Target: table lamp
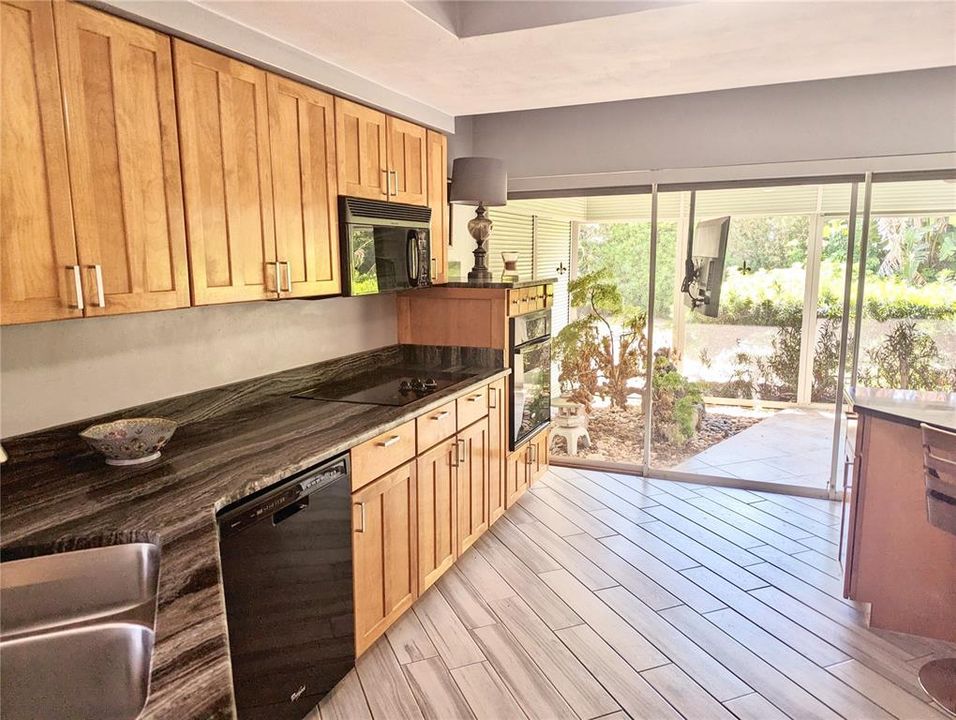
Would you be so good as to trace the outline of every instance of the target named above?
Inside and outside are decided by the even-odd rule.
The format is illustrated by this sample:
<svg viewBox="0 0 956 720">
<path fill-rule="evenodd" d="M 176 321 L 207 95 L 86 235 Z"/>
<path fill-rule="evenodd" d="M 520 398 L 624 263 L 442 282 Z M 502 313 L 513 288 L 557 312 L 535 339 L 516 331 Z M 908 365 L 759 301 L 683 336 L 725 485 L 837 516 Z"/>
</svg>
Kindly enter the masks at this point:
<svg viewBox="0 0 956 720">
<path fill-rule="evenodd" d="M 467 223 L 469 232 L 476 242 L 477 246 L 473 252 L 475 259 L 475 265 L 467 276 L 468 282 L 488 282 L 492 280 L 492 275 L 486 264 L 487 250 L 485 246 L 492 229 L 492 221 L 486 217 L 486 206 L 505 206 L 507 201 L 507 174 L 501 159 L 481 157 L 463 157 L 454 159 L 453 166 L 449 202 L 463 204 L 477 204 L 476 216 Z"/>
</svg>

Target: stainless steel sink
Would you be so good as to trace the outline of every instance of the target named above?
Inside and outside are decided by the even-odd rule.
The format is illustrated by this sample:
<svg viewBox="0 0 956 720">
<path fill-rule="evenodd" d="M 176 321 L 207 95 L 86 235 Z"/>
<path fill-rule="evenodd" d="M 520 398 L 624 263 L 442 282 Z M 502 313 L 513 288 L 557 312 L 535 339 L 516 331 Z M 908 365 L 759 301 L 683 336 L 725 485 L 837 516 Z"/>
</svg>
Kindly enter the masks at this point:
<svg viewBox="0 0 956 720">
<path fill-rule="evenodd" d="M 150 543 L 130 543 L 48 555 L 3 563 L 0 567 L 0 638 L 78 622 L 85 622 L 108 617 L 146 605 L 152 605 L 156 594 L 159 566 L 159 547 Z"/>
<path fill-rule="evenodd" d="M 148 694 L 154 634 L 160 559 L 158 546 L 148 543 L 132 543 L 42 556 L 0 564 L 0 716 L 5 720 L 63 718 L 110 720 L 133 720 L 143 710 Z"/>
<path fill-rule="evenodd" d="M 44 633 L 0 643 L 0 714 L 5 720 L 17 718 L 69 718 L 73 720 L 123 720 L 138 717 L 147 699 L 154 632 L 147 627 L 129 623 L 102 623 L 94 625 Z"/>
</svg>

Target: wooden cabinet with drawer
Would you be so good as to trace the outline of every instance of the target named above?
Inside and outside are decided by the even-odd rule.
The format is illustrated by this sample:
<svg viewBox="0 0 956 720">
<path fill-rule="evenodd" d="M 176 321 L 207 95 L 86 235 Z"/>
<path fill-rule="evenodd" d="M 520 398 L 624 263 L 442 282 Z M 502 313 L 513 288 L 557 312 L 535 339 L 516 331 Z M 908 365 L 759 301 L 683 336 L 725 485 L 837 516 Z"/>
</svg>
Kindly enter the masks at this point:
<svg viewBox="0 0 956 720">
<path fill-rule="evenodd" d="M 457 426 L 460 431 L 488 414 L 488 395 L 487 388 L 481 388 L 457 399 Z"/>
<path fill-rule="evenodd" d="M 554 292 L 554 284 L 540 284 L 508 290 L 508 316 L 514 316 L 545 309 L 553 306 Z"/>
<path fill-rule="evenodd" d="M 351 449 L 356 611 L 356 651 L 360 654 L 395 621 L 414 599 L 434 583 L 504 512 L 505 498 L 504 445 L 506 441 L 504 399 L 506 382 L 504 378 L 466 393 Z M 524 487 L 531 476 L 530 453 L 522 452 Z M 410 566 L 414 583 L 406 578 Z"/>
<path fill-rule="evenodd" d="M 414 458 L 416 451 L 416 420 L 411 420 L 351 449 L 352 473 L 352 486 L 353 492 L 376 479 L 393 468 Z"/>
<path fill-rule="evenodd" d="M 353 494 L 353 552 L 355 603 L 356 653 L 364 652 L 417 598 L 418 561 L 416 462 L 408 462 Z"/>
<path fill-rule="evenodd" d="M 417 436 L 417 452 L 421 454 L 436 444 L 454 435 L 457 429 L 456 401 L 452 400 L 445 404 L 416 418 Z"/>
</svg>

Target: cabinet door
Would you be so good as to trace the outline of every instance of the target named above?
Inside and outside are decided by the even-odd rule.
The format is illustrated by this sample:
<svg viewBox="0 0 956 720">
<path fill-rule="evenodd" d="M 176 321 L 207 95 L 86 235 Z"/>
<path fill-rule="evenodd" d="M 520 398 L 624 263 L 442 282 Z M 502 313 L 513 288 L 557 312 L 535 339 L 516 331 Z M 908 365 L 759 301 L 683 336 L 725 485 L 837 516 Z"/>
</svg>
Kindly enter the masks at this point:
<svg viewBox="0 0 956 720">
<path fill-rule="evenodd" d="M 447 283 L 447 251 L 449 236 L 449 207 L 447 197 L 447 139 L 445 135 L 429 130 L 427 134 L 427 156 L 428 166 L 427 170 L 428 204 L 432 210 L 430 239 L 431 243 L 431 278 L 433 283 Z"/>
<path fill-rule="evenodd" d="M 0 116 L 0 206 L 0 323 L 9 324 L 81 317 L 79 280 L 70 197 L 63 118 L 51 2 L 0 2 L 0 56 L 2 60 L 2 112 Z"/>
<path fill-rule="evenodd" d="M 413 603 L 417 595 L 416 465 L 413 461 L 389 473 L 353 494 L 353 546 L 356 641 L 356 653 L 361 654 Z"/>
<path fill-rule="evenodd" d="M 57 2 L 53 6 L 66 112 L 67 143 L 78 256 L 84 271 L 87 316 L 125 313 L 185 307 L 190 305 L 180 165 L 169 36 L 78 4 Z"/>
<path fill-rule="evenodd" d="M 341 98 L 335 98 L 336 142 L 336 151 L 338 186 L 339 193 L 343 195 L 386 201 L 389 195 L 386 118 L 385 114 Z"/>
<path fill-rule="evenodd" d="M 181 137 L 186 215 L 193 301 L 197 305 L 277 298 L 271 167 L 269 157 L 266 73 L 262 70 L 179 40 L 173 41 L 176 64 L 177 96 Z"/>
<path fill-rule="evenodd" d="M 457 472 L 456 461 L 457 455 L 456 440 L 453 436 L 417 458 L 418 556 L 418 586 L 420 594 L 433 584 L 453 563 L 457 555 Z"/>
<path fill-rule="evenodd" d="M 478 539 L 489 526 L 488 482 L 489 478 L 489 438 L 488 419 L 484 418 L 458 433 L 458 515 L 458 554 L 462 554 Z"/>
<path fill-rule="evenodd" d="M 418 205 L 428 205 L 426 132 L 425 128 L 403 120 L 389 116 L 387 120 L 388 132 L 388 168 L 391 184 L 390 195 L 392 200 L 403 203 Z"/>
<path fill-rule="evenodd" d="M 506 507 L 510 508 L 529 487 L 529 446 L 525 445 L 524 447 L 508 455 L 506 469 Z"/>
<path fill-rule="evenodd" d="M 529 486 L 533 484 L 547 471 L 549 443 L 548 445 L 549 431 L 546 429 L 542 431 L 531 440 L 528 447 L 529 456 L 528 460 L 529 474 L 528 480 Z"/>
<path fill-rule="evenodd" d="M 488 491 L 489 497 L 489 521 L 492 523 L 504 513 L 506 496 L 505 475 L 506 414 L 504 410 L 505 379 L 499 379 L 488 386 L 488 411 L 489 433 L 488 437 L 489 475 Z"/>
<path fill-rule="evenodd" d="M 279 286 L 281 297 L 302 297 L 336 294 L 341 291 L 337 213 L 337 192 L 334 131 L 334 96 L 269 73 L 267 77 L 276 251 L 280 274 Z"/>
</svg>

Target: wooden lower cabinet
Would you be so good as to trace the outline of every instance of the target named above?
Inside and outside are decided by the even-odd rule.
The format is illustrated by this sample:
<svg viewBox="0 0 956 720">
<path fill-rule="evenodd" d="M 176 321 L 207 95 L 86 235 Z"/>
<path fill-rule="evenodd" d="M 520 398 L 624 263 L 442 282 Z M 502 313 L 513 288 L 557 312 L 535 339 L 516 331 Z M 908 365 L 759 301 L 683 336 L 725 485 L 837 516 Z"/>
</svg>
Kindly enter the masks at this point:
<svg viewBox="0 0 956 720">
<path fill-rule="evenodd" d="M 355 603 L 356 655 L 360 655 L 492 525 L 545 467 L 547 450 L 531 449 L 538 438 L 508 459 L 520 458 L 521 488 L 515 495 L 506 486 L 505 378 L 480 388 L 488 413 L 454 434 L 455 399 L 351 449 L 353 482 L 353 548 Z M 444 438 L 435 444 L 432 427 L 441 425 Z M 478 390 L 459 397 L 470 408 L 476 404 L 469 401 Z M 412 458 L 416 444 L 422 450 Z M 399 462 L 405 463 L 389 472 Z"/>
<path fill-rule="evenodd" d="M 435 582 L 454 562 L 457 556 L 457 463 L 458 455 L 456 439 L 451 437 L 418 457 L 417 462 L 418 559 L 418 581 L 419 593 L 423 592 Z"/>
<path fill-rule="evenodd" d="M 509 454 L 507 458 L 505 486 L 506 496 L 506 507 L 511 507 L 526 490 L 543 475 L 548 468 L 549 434 L 547 428 L 529 440 L 524 446 Z"/>
<path fill-rule="evenodd" d="M 506 466 L 506 507 L 510 508 L 529 487 L 528 461 L 529 453 L 529 444 L 517 450 L 508 454 Z"/>
<path fill-rule="evenodd" d="M 507 414 L 504 407 L 506 387 L 506 379 L 500 379 L 488 385 L 488 421 L 489 425 L 488 446 L 488 474 L 489 522 L 493 523 L 504 514 L 506 506 L 506 472 L 505 461 L 507 437 L 506 430 Z"/>
<path fill-rule="evenodd" d="M 486 417 L 461 431 L 457 436 L 459 459 L 457 471 L 458 483 L 458 551 L 459 555 L 466 551 L 489 527 L 488 483 L 489 447 L 488 419 Z"/>
<path fill-rule="evenodd" d="M 418 561 L 417 500 L 416 463 L 411 461 L 353 493 L 353 550 L 355 601 L 356 653 L 363 653 L 417 598 Z"/>
<path fill-rule="evenodd" d="M 544 474 L 547 469 L 548 464 L 549 442 L 549 431 L 545 429 L 529 441 L 529 456 L 527 460 L 529 476 L 528 480 L 529 486 L 534 484 Z"/>
</svg>

